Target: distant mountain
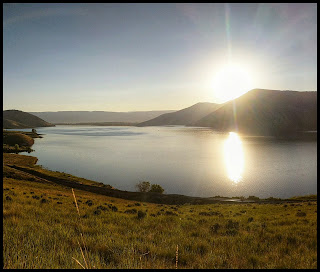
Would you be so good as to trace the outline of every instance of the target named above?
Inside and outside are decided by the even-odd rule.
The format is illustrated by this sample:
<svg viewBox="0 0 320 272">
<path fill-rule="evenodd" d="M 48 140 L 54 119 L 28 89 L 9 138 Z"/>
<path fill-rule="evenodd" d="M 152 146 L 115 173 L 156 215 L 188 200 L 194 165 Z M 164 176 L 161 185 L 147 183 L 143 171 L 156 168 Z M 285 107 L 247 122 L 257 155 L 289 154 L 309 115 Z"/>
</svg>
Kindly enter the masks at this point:
<svg viewBox="0 0 320 272">
<path fill-rule="evenodd" d="M 3 112 L 3 128 L 8 129 L 13 129 L 18 128 L 16 129 L 25 128 L 48 127 L 53 126 L 55 126 L 43 120 L 36 116 L 32 115 L 32 114 L 17 110 L 6 110 L 4 111 Z"/>
<path fill-rule="evenodd" d="M 73 123 L 96 122 L 120 122 L 139 123 L 156 117 L 165 113 L 174 112 L 174 110 L 165 110 L 161 111 L 146 111 L 124 112 L 118 112 L 96 111 L 69 111 L 47 112 L 28 112 L 48 122 L 53 123 Z"/>
<path fill-rule="evenodd" d="M 190 107 L 174 112 L 161 115 L 155 118 L 141 123 L 137 126 L 152 126 L 175 125 L 187 125 L 195 122 L 214 111 L 222 105 L 213 103 L 206 102 L 198 103 Z"/>
<path fill-rule="evenodd" d="M 252 135 L 273 135 L 284 136 L 289 135 L 298 131 L 317 131 L 317 92 L 280 91 L 276 90 L 254 89 L 234 100 L 227 102 L 218 109 L 190 125 L 199 126 L 211 127 L 219 131 L 237 131 L 241 133 Z"/>
</svg>

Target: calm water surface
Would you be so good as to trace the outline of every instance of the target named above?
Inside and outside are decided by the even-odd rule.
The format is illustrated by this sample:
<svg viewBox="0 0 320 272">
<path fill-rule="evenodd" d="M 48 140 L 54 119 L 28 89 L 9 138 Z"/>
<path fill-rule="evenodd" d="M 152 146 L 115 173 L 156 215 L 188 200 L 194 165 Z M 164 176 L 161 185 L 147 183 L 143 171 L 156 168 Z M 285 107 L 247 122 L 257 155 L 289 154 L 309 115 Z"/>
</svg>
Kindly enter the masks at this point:
<svg viewBox="0 0 320 272">
<path fill-rule="evenodd" d="M 297 195 L 316 194 L 317 190 L 317 142 L 303 142 L 277 141 L 263 137 L 242 137 L 234 133 L 218 133 L 206 128 L 178 127 L 113 127 L 91 126 L 58 126 L 47 128 L 37 128 L 38 133 L 45 134 L 42 139 L 35 139 L 34 150 L 30 155 L 38 157 L 38 163 L 51 170 L 64 172 L 111 185 L 122 190 L 134 191 L 136 183 L 145 180 L 161 185 L 167 193 L 174 193 L 187 195 L 208 197 L 217 195 L 224 196 L 246 196 L 253 195 L 261 197 L 289 197 Z"/>
</svg>

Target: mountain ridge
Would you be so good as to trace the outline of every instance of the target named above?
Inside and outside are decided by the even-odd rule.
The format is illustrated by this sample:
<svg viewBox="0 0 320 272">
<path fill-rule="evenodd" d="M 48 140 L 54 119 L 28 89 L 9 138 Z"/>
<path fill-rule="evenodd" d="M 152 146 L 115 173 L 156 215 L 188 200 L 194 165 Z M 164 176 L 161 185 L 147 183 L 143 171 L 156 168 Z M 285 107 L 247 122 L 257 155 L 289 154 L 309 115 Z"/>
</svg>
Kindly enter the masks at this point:
<svg viewBox="0 0 320 272">
<path fill-rule="evenodd" d="M 253 135 L 275 136 L 280 135 L 287 135 L 298 131 L 317 130 L 317 92 L 282 91 L 278 90 L 258 89 L 254 89 L 233 100 L 227 102 L 218 109 L 190 125 L 194 126 L 211 127 L 219 131 L 235 131 L 246 134 Z"/>
<path fill-rule="evenodd" d="M 156 117 L 165 113 L 173 112 L 176 110 L 161 110 L 157 111 L 141 111 L 123 112 L 101 111 L 67 111 L 45 112 L 28 112 L 48 122 L 55 123 L 72 123 L 95 122 L 127 122 L 136 123 L 143 122 Z"/>
<path fill-rule="evenodd" d="M 188 107 L 174 112 L 161 115 L 155 118 L 138 124 L 137 126 L 151 126 L 172 125 L 187 125 L 198 120 L 203 117 L 212 112 L 223 104 L 219 104 L 207 102 L 200 102 Z"/>
</svg>

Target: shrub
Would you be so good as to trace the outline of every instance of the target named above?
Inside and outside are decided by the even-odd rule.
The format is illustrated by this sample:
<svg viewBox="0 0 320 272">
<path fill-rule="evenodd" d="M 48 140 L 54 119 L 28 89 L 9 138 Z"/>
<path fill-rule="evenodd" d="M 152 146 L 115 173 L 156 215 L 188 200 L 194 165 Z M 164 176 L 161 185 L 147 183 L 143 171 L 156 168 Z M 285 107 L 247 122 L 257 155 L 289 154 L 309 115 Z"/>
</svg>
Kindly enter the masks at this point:
<svg viewBox="0 0 320 272">
<path fill-rule="evenodd" d="M 95 210 L 94 213 L 96 215 L 100 215 L 101 214 L 101 210 Z"/>
<path fill-rule="evenodd" d="M 238 234 L 238 230 L 236 229 L 229 229 L 227 230 L 226 231 L 226 235 L 231 236 L 236 236 L 234 235 Z"/>
<path fill-rule="evenodd" d="M 246 199 L 251 200 L 258 200 L 261 198 L 254 196 L 250 196 Z"/>
<path fill-rule="evenodd" d="M 165 214 L 167 215 L 171 215 L 178 216 L 178 214 L 171 211 L 166 211 Z"/>
<path fill-rule="evenodd" d="M 238 230 L 239 228 L 239 222 L 231 220 L 228 220 L 227 225 L 226 223 L 226 228 L 229 229 L 234 229 Z"/>
<path fill-rule="evenodd" d="M 164 191 L 164 190 L 160 185 L 156 184 L 152 184 L 150 191 L 151 192 L 160 193 L 161 195 Z"/>
<path fill-rule="evenodd" d="M 307 216 L 306 215 L 306 213 L 304 212 L 298 211 L 300 212 L 297 212 L 296 216 L 301 217 Z"/>
<path fill-rule="evenodd" d="M 99 209 L 104 211 L 107 210 L 107 207 L 106 207 L 102 205 L 98 206 L 97 209 L 98 211 Z"/>
<path fill-rule="evenodd" d="M 221 225 L 217 223 L 211 226 L 210 227 L 210 232 L 213 233 L 217 233 L 218 231 L 221 227 Z"/>
<path fill-rule="evenodd" d="M 118 210 L 119 209 L 115 206 L 112 206 L 111 209 L 113 212 L 117 212 Z"/>
<path fill-rule="evenodd" d="M 85 202 L 88 206 L 92 206 L 93 204 L 92 200 L 89 200 Z"/>
<path fill-rule="evenodd" d="M 137 210 L 136 209 L 127 209 L 127 210 L 123 212 L 129 214 L 133 214 L 137 213 Z"/>
<path fill-rule="evenodd" d="M 140 192 L 148 192 L 150 189 L 150 182 L 146 181 L 142 181 L 137 184 L 136 185 L 137 190 Z"/>
<path fill-rule="evenodd" d="M 139 209 L 137 216 L 138 219 L 143 219 L 146 215 L 146 213 L 140 210 Z"/>
</svg>

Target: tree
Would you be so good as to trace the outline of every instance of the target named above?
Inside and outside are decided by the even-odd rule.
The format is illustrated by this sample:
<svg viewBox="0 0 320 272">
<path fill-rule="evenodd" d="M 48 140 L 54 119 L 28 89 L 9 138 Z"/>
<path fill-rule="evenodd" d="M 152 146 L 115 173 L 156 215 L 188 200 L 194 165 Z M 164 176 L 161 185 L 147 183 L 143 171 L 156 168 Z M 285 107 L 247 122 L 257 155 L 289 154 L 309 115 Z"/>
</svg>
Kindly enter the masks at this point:
<svg viewBox="0 0 320 272">
<path fill-rule="evenodd" d="M 154 192 L 162 194 L 164 191 L 164 190 L 160 185 L 156 184 L 152 184 L 150 191 L 150 192 Z"/>
<path fill-rule="evenodd" d="M 136 185 L 137 190 L 140 192 L 148 192 L 150 189 L 150 182 L 146 181 L 142 181 L 137 184 Z"/>
<path fill-rule="evenodd" d="M 36 129 L 33 128 L 32 131 L 32 133 L 37 133 Z"/>
</svg>

